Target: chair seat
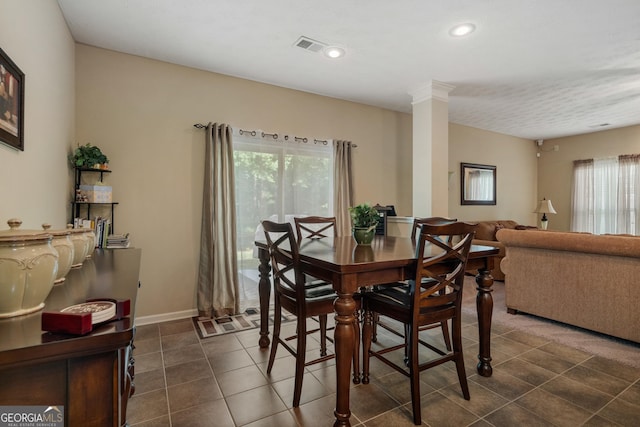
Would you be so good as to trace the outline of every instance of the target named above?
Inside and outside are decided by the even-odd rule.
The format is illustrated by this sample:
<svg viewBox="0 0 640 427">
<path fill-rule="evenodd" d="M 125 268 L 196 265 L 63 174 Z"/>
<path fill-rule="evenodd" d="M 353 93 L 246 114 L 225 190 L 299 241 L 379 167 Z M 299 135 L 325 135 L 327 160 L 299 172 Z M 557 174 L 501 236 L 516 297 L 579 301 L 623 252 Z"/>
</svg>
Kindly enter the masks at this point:
<svg viewBox="0 0 640 427">
<path fill-rule="evenodd" d="M 378 299 L 383 300 L 387 303 L 400 306 L 408 306 L 410 299 L 409 290 L 409 285 L 405 283 L 401 283 L 394 283 L 388 286 L 380 286 L 373 292 L 366 295 L 370 299 Z"/>
<path fill-rule="evenodd" d="M 320 285 L 312 287 L 305 287 L 305 296 L 307 300 L 329 299 L 333 300 L 338 297 L 331 284 L 324 284 L 324 285 Z"/>
<path fill-rule="evenodd" d="M 381 287 L 374 292 L 368 293 L 367 298 L 370 309 L 375 312 L 380 312 L 383 314 L 400 321 L 410 318 L 411 314 L 411 305 L 413 297 L 410 293 L 410 285 L 402 283 L 398 283 L 387 287 Z M 419 312 L 420 316 L 430 316 L 437 322 L 439 315 L 446 312 L 450 309 L 454 309 L 454 303 L 445 305 L 440 305 L 436 310 L 425 307 L 421 307 Z"/>
<path fill-rule="evenodd" d="M 331 286 L 331 284 L 323 280 L 317 279 L 315 279 L 311 276 L 307 276 L 305 275 L 306 282 L 305 283 L 305 287 L 307 288 L 311 288 L 320 287 L 328 285 Z"/>
</svg>

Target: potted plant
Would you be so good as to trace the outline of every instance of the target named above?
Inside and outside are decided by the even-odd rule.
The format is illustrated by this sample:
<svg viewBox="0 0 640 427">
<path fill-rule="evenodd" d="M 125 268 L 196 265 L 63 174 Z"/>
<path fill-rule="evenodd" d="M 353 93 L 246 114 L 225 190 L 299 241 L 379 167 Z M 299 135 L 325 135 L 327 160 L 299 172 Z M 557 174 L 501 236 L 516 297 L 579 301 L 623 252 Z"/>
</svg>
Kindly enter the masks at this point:
<svg viewBox="0 0 640 427">
<path fill-rule="evenodd" d="M 366 203 L 363 203 L 349 208 L 349 212 L 351 217 L 352 223 L 353 235 L 357 243 L 366 245 L 371 243 L 375 234 L 375 230 L 380 218 L 379 212 L 372 206 Z"/>
<path fill-rule="evenodd" d="M 99 148 L 88 143 L 84 145 L 80 145 L 74 150 L 73 154 L 69 155 L 69 160 L 74 167 L 79 168 L 88 168 L 107 169 L 107 165 L 109 161 L 106 155 L 105 156 Z"/>
</svg>

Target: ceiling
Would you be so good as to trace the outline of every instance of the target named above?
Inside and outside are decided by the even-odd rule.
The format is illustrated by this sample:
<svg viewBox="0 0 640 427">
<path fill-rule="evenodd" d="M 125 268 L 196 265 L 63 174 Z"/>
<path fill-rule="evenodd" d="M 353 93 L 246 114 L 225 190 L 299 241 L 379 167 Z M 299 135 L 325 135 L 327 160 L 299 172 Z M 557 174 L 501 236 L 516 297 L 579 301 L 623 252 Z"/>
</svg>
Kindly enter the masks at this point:
<svg viewBox="0 0 640 427">
<path fill-rule="evenodd" d="M 57 0 L 76 42 L 284 87 L 404 112 L 411 112 L 412 93 L 434 80 L 455 86 L 449 95 L 449 118 L 451 122 L 529 139 L 546 139 L 640 124 L 640 0 L 397 0 L 320 0 Z M 346 56 L 337 60 L 294 46 L 301 36 L 346 49 Z M 468 22 L 475 24 L 477 31 L 464 38 L 452 38 L 448 32 L 453 25 Z"/>
</svg>

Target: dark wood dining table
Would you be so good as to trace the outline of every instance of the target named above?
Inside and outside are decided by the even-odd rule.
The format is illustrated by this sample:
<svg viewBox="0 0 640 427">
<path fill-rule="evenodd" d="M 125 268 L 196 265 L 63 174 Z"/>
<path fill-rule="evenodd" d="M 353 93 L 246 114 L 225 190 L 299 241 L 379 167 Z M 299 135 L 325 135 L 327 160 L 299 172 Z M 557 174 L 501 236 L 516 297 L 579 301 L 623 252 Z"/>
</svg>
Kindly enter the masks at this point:
<svg viewBox="0 0 640 427">
<path fill-rule="evenodd" d="M 362 286 L 381 285 L 408 279 L 415 268 L 415 241 L 408 237 L 395 237 L 378 235 L 371 245 L 357 245 L 352 236 L 317 239 L 305 239 L 300 242 L 299 249 L 301 267 L 304 273 L 331 283 L 338 296 L 334 304 L 336 324 L 334 338 L 336 358 L 336 393 L 335 426 L 350 426 L 350 415 L 349 392 L 351 377 L 351 361 L 355 339 L 353 325 L 356 305 L 353 296 Z M 493 279 L 490 274 L 498 249 L 493 247 L 473 245 L 467 263 L 467 270 L 478 270 L 475 278 L 477 293 L 476 302 L 479 333 L 479 349 L 477 371 L 482 376 L 488 377 L 492 375 L 490 344 L 491 321 L 493 308 L 492 291 Z M 261 322 L 259 344 L 262 349 L 269 346 L 268 314 L 271 294 L 270 261 L 266 241 L 256 241 L 260 263 L 259 268 L 260 277 L 259 286 Z"/>
</svg>

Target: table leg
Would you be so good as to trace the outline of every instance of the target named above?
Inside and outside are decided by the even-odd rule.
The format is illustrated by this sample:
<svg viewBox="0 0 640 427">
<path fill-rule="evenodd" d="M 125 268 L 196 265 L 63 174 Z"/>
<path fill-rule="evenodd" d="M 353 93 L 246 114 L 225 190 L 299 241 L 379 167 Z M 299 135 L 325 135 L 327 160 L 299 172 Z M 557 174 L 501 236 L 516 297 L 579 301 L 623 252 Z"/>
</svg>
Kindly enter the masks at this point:
<svg viewBox="0 0 640 427">
<path fill-rule="evenodd" d="M 337 386 L 336 395 L 336 408 L 334 412 L 336 419 L 333 427 L 344 426 L 350 426 L 349 392 L 351 375 L 351 363 L 353 355 L 354 343 L 355 339 L 354 332 L 354 323 L 355 319 L 354 314 L 356 305 L 352 294 L 338 293 L 338 297 L 334 303 L 334 307 L 336 314 L 336 323 L 334 340 L 336 357 L 336 382 Z"/>
<path fill-rule="evenodd" d="M 479 269 L 476 276 L 477 292 L 476 304 L 477 308 L 479 336 L 479 349 L 477 371 L 480 376 L 489 377 L 492 375 L 490 344 L 491 326 L 493 305 L 493 301 L 491 293 L 493 291 L 492 286 L 494 281 L 488 269 Z"/>
<path fill-rule="evenodd" d="M 259 289 L 260 329 L 259 348 L 265 348 L 269 347 L 270 341 L 268 334 L 269 334 L 269 307 L 271 288 L 270 273 L 271 269 L 270 262 L 270 258 L 267 250 L 260 248 L 259 247 L 258 254 L 260 262 L 259 268 Z"/>
</svg>

